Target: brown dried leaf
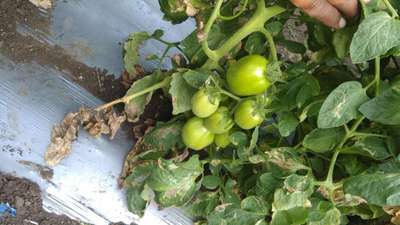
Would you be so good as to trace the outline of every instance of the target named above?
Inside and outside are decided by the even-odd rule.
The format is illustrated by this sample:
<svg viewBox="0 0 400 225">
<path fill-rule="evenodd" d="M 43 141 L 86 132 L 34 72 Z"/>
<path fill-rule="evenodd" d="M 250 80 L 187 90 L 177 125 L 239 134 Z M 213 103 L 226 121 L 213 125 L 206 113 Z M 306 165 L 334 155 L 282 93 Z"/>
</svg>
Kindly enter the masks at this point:
<svg viewBox="0 0 400 225">
<path fill-rule="evenodd" d="M 122 123 L 126 121 L 126 117 L 127 118 L 125 114 L 119 115 L 118 115 L 114 112 L 109 112 L 111 113 L 107 114 L 107 123 L 110 129 L 110 139 L 112 139 L 114 138 L 116 133 L 119 129 L 120 128 Z"/>
<path fill-rule="evenodd" d="M 80 122 L 79 117 L 77 113 L 69 113 L 64 119 L 61 124 L 55 125 L 53 128 L 51 136 L 51 142 L 45 154 L 45 160 L 48 165 L 53 166 L 57 165 L 60 161 L 70 154 L 72 142 L 76 139 L 79 129 Z"/>
<path fill-rule="evenodd" d="M 383 207 L 384 211 L 388 214 L 392 216 L 391 220 L 391 224 L 392 223 L 396 225 L 400 225 L 400 208 L 399 206 L 393 207 L 392 207 L 386 206 L 388 207 Z"/>
</svg>

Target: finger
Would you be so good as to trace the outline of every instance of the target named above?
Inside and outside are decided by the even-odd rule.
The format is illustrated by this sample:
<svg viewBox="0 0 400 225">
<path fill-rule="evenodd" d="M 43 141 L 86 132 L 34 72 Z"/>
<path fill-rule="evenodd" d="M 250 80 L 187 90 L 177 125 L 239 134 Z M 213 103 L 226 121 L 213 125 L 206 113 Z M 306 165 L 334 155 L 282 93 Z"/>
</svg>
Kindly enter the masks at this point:
<svg viewBox="0 0 400 225">
<path fill-rule="evenodd" d="M 356 0 L 328 0 L 328 2 L 338 9 L 346 16 L 349 18 L 355 17 L 357 15 L 358 11 L 358 1 Z"/>
<path fill-rule="evenodd" d="M 346 25 L 346 21 L 342 16 L 337 9 L 325 0 L 292 0 L 292 3 L 298 7 L 302 9 L 309 15 L 319 20 L 325 24 L 326 25 L 335 28 L 342 28 Z"/>
</svg>

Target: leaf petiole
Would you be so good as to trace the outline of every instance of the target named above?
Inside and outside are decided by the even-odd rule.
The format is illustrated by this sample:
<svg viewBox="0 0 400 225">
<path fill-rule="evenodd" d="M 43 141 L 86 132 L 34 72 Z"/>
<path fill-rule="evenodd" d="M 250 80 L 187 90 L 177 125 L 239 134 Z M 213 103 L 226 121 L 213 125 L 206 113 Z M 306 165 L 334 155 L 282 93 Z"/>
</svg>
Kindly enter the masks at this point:
<svg viewBox="0 0 400 225">
<path fill-rule="evenodd" d="M 268 42 L 270 49 L 270 57 L 272 60 L 273 61 L 278 61 L 277 52 L 276 47 L 274 42 L 273 37 L 269 31 L 268 32 L 265 28 L 261 28 L 263 29 L 260 29 L 260 32 L 264 34 Z"/>
<path fill-rule="evenodd" d="M 220 89 L 220 93 L 225 95 L 237 101 L 241 101 L 241 98 L 235 95 L 234 95 L 231 93 L 223 89 Z"/>
<path fill-rule="evenodd" d="M 389 1 L 390 0 L 383 0 L 384 3 L 394 18 L 399 17 L 399 16 L 396 10 L 391 4 Z"/>
<path fill-rule="evenodd" d="M 170 84 L 171 78 L 172 77 L 168 76 L 162 81 L 153 85 L 138 92 L 134 93 L 130 95 L 127 95 L 123 97 L 110 102 L 100 106 L 95 109 L 96 111 L 100 111 L 106 109 L 107 109 L 117 104 L 122 103 L 126 104 L 128 103 L 135 98 L 139 97 L 146 94 L 154 91 L 161 88 L 165 87 Z"/>
<path fill-rule="evenodd" d="M 387 138 L 390 136 L 380 134 L 370 133 L 368 133 L 356 132 L 352 134 L 352 136 L 367 137 L 378 137 L 383 138 Z"/>
</svg>

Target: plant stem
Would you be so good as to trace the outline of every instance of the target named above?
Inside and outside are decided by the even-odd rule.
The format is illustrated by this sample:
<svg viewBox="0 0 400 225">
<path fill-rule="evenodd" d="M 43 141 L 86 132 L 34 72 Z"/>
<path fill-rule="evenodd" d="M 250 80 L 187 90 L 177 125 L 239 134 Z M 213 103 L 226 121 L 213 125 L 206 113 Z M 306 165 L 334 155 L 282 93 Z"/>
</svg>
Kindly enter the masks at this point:
<svg viewBox="0 0 400 225">
<path fill-rule="evenodd" d="M 237 101 L 241 101 L 241 98 L 237 96 L 236 96 L 229 92 L 222 89 L 220 89 L 220 93 L 225 95 Z"/>
<path fill-rule="evenodd" d="M 399 16 L 395 8 L 390 4 L 389 0 L 383 0 L 384 3 L 392 15 L 392 17 L 399 17 Z"/>
<path fill-rule="evenodd" d="M 257 8 L 253 16 L 249 19 L 247 23 L 237 30 L 222 46 L 215 50 L 210 50 L 211 56 L 207 61 L 201 68 L 208 69 L 215 69 L 218 64 L 219 60 L 226 55 L 245 38 L 252 33 L 261 31 L 264 27 L 265 22 L 271 18 L 285 11 L 285 9 L 278 6 L 274 6 L 266 8 L 264 0 L 257 0 Z M 215 20 L 215 18 L 211 16 L 206 26 L 205 31 L 205 37 L 208 37 L 208 33 L 212 25 Z M 208 45 L 206 41 L 202 41 L 203 50 L 209 51 Z M 222 1 L 219 0 L 216 7 L 213 12 L 214 14 L 218 8 L 218 4 Z"/>
<path fill-rule="evenodd" d="M 100 106 L 95 109 L 96 111 L 100 111 L 106 109 L 107 109 L 115 105 L 120 103 L 124 103 L 126 104 L 128 103 L 135 98 L 136 98 L 164 87 L 170 84 L 171 78 L 172 77 L 168 76 L 162 81 L 140 91 L 129 95 L 127 95 L 121 98 L 117 99 L 113 101 Z"/>
<path fill-rule="evenodd" d="M 375 94 L 377 97 L 380 93 L 380 57 L 376 57 L 375 62 L 375 83 L 376 81 L 375 85 L 376 89 L 375 90 Z"/>
<path fill-rule="evenodd" d="M 365 118 L 364 116 L 360 116 L 362 117 L 358 118 L 351 128 L 349 133 L 347 134 L 350 135 L 355 132 L 356 132 L 356 131 L 362 122 Z"/>
<path fill-rule="evenodd" d="M 269 32 L 264 28 L 262 29 L 261 30 L 261 31 L 265 36 L 268 42 L 270 49 L 270 57 L 274 62 L 278 61 L 277 52 L 276 47 L 274 42 L 273 37 L 270 32 Z"/>
<path fill-rule="evenodd" d="M 378 137 L 383 138 L 387 138 L 390 136 L 380 134 L 370 133 L 355 132 L 354 134 L 353 132 L 353 136 L 358 136 L 363 137 L 361 136 L 368 137 Z"/>
<path fill-rule="evenodd" d="M 234 19 L 238 17 L 245 11 L 248 4 L 248 0 L 245 0 L 244 4 L 243 5 L 240 9 L 239 12 L 231 16 L 224 16 L 220 14 L 220 11 L 219 14 L 219 18 L 220 18 L 224 20 L 230 20 Z"/>
<path fill-rule="evenodd" d="M 219 12 L 223 2 L 223 0 L 217 0 L 216 6 L 214 8 L 210 17 L 205 26 L 204 31 L 204 40 L 202 40 L 201 45 L 202 45 L 202 49 L 204 52 L 208 57 L 210 59 L 214 61 L 218 61 L 219 59 L 217 54 L 215 51 L 210 49 L 208 43 L 208 37 L 211 30 L 212 26 L 217 18 L 218 18 Z"/>
</svg>

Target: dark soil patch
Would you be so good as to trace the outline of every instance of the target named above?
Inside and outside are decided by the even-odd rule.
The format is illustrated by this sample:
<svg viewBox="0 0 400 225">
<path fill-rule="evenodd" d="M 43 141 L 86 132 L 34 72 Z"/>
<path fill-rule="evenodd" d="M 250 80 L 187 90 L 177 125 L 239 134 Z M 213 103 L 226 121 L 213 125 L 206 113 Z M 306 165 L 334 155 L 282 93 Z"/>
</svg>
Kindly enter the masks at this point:
<svg viewBox="0 0 400 225">
<path fill-rule="evenodd" d="M 27 0 L 0 0 L 0 53 L 18 63 L 25 63 L 34 61 L 42 65 L 45 65 L 66 73 L 74 81 L 98 97 L 105 101 L 110 101 L 124 95 L 125 91 L 120 79 L 115 79 L 114 75 L 110 75 L 106 70 L 97 68 L 90 67 L 80 62 L 68 55 L 62 47 L 55 45 L 50 45 L 44 41 L 38 40 L 30 36 L 25 36 L 17 32 L 17 25 L 26 25 L 32 30 L 44 33 L 48 33 L 48 29 L 50 24 L 51 15 L 51 11 L 44 13 Z"/>
<path fill-rule="evenodd" d="M 0 203 L 9 203 L 11 207 L 15 208 L 17 212 L 17 217 L 5 216 L 7 217 L 0 218 L 0 224 L 9 225 L 31 225 L 36 223 L 42 225 L 80 225 L 80 223 L 72 220 L 65 216 L 61 216 L 45 212 L 42 208 L 42 203 L 39 186 L 27 180 L 14 177 L 8 175 L 0 174 Z"/>
</svg>

